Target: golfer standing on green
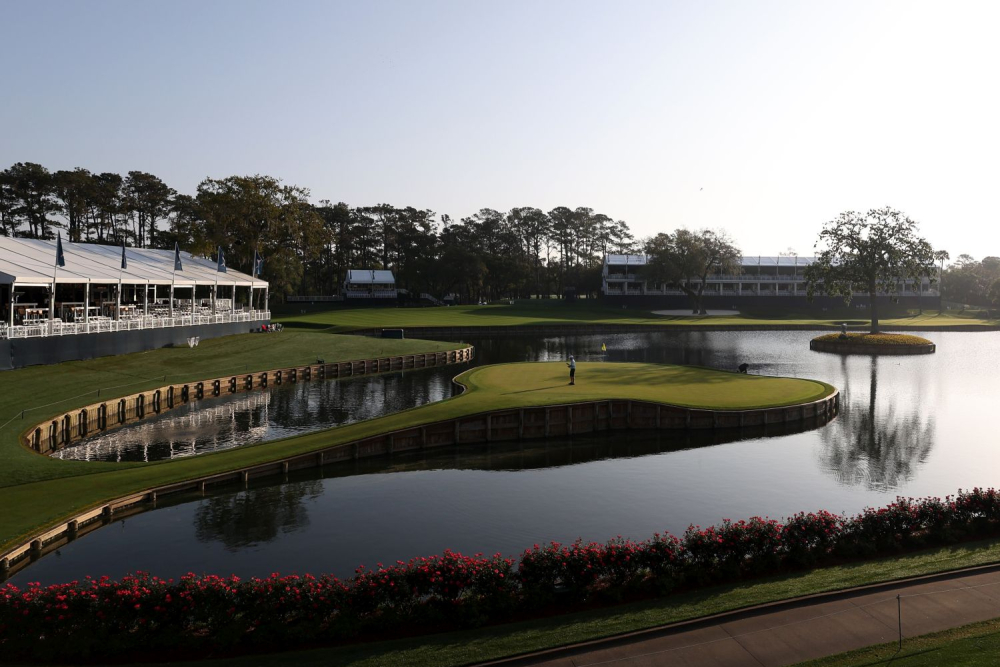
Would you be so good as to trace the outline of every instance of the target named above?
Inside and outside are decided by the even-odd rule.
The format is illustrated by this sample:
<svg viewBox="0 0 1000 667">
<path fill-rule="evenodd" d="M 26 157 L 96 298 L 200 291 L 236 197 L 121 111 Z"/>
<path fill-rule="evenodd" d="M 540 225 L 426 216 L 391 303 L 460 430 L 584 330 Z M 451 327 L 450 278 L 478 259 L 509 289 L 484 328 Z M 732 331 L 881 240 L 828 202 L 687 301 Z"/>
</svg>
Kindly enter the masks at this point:
<svg viewBox="0 0 1000 667">
<path fill-rule="evenodd" d="M 568 365 L 569 369 L 570 380 L 569 385 L 575 385 L 575 380 L 576 364 L 574 356 L 570 355 Z"/>
</svg>

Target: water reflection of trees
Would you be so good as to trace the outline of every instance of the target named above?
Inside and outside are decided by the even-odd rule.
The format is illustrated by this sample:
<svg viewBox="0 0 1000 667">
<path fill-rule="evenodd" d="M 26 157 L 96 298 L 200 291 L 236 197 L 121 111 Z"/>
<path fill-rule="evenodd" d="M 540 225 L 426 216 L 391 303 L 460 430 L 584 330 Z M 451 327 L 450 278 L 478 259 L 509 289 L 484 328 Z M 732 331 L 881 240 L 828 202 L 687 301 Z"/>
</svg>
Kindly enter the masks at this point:
<svg viewBox="0 0 1000 667">
<path fill-rule="evenodd" d="M 304 501 L 318 496 L 322 491 L 322 483 L 316 479 L 287 484 L 247 489 L 234 494 L 227 494 L 206 498 L 197 509 L 194 522 L 197 540 L 201 542 L 219 541 L 231 552 L 259 543 L 274 541 L 280 534 L 301 530 L 310 524 Z"/>
<path fill-rule="evenodd" d="M 824 468 L 834 474 L 840 483 L 854 486 L 863 485 L 872 490 L 881 491 L 891 490 L 911 480 L 920 466 L 926 461 L 934 445 L 935 427 L 933 415 L 921 416 L 919 400 L 907 405 L 893 396 L 879 404 L 878 399 L 878 358 L 871 357 L 867 401 L 863 398 L 855 399 L 848 372 L 846 357 L 841 363 L 846 385 L 842 391 L 839 417 L 821 432 L 823 447 L 819 456 Z"/>
</svg>

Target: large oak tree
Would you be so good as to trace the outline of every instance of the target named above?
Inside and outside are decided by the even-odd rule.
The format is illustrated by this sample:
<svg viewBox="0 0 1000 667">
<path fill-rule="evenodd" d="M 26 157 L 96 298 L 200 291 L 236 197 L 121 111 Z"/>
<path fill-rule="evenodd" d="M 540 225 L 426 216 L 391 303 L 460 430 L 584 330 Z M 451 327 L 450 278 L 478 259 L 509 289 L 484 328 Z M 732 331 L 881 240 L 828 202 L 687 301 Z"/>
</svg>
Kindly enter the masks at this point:
<svg viewBox="0 0 1000 667">
<path fill-rule="evenodd" d="M 707 229 L 696 231 L 680 229 L 671 234 L 661 233 L 646 241 L 645 249 L 648 259 L 645 276 L 648 282 L 663 284 L 680 289 L 691 299 L 693 314 L 707 314 L 703 304 L 703 293 L 709 277 L 715 273 L 734 274 L 740 272 L 741 252 L 725 232 Z"/>
<path fill-rule="evenodd" d="M 811 299 L 817 291 L 830 295 L 841 296 L 848 305 L 855 293 L 867 293 L 869 297 L 870 331 L 875 334 L 879 329 L 877 297 L 880 293 L 894 298 L 902 284 L 909 280 L 921 281 L 925 277 L 933 277 L 936 255 L 930 244 L 917 234 L 918 224 L 903 213 L 889 207 L 868 210 L 867 214 L 848 210 L 824 225 L 816 245 L 819 251 L 815 262 L 806 268 L 807 292 Z"/>
</svg>

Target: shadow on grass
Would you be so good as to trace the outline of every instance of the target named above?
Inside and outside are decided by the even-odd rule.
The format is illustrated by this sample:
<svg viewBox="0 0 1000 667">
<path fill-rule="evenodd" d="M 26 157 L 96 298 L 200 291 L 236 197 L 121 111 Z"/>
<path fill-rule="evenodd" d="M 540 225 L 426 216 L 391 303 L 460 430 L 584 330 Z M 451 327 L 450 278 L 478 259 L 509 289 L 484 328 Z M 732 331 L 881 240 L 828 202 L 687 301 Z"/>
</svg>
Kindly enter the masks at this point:
<svg viewBox="0 0 1000 667">
<path fill-rule="evenodd" d="M 528 393 L 553 389 L 561 388 L 569 385 L 569 383 L 562 383 L 558 385 L 551 385 L 547 386 L 528 389 L 519 390 L 517 391 L 501 392 L 501 395 L 507 395 Z"/>
</svg>

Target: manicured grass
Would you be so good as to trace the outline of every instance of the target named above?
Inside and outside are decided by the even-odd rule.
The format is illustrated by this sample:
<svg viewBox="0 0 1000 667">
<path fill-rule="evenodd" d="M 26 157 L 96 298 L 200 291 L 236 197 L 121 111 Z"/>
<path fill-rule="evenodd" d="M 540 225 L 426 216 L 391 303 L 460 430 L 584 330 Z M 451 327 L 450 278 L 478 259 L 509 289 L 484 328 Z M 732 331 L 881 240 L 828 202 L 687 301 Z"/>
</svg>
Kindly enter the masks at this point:
<svg viewBox="0 0 1000 667">
<path fill-rule="evenodd" d="M 201 466 L 173 468 L 166 462 L 154 464 L 64 461 L 34 454 L 19 443 L 18 436 L 29 427 L 61 412 L 96 401 L 98 388 L 107 399 L 160 386 L 166 382 L 192 381 L 218 375 L 316 362 L 317 358 L 332 361 L 456 349 L 461 344 L 416 340 L 394 340 L 287 330 L 280 334 L 249 334 L 206 340 L 195 348 L 165 348 L 154 351 L 47 366 L 37 366 L 0 373 L 4 389 L 0 394 L 0 543 L 0 549 L 40 524 L 50 523 L 69 512 L 148 486 L 145 482 L 191 475 Z M 229 465 L 224 459 L 211 462 L 207 468 L 222 471 Z"/>
<path fill-rule="evenodd" d="M 749 375 L 692 367 L 641 363 L 577 363 L 576 385 L 568 386 L 568 370 L 565 362 L 501 364 L 477 368 L 464 373 L 456 379 L 469 387 L 469 399 L 477 401 L 484 410 L 618 398 L 649 401 L 686 407 L 726 410 L 750 409 L 807 403 L 828 396 L 835 390 L 829 385 L 818 381 Z"/>
<path fill-rule="evenodd" d="M 842 338 L 840 334 L 827 334 L 814 338 L 813 340 L 846 345 L 918 346 L 930 345 L 931 341 L 916 335 L 880 332 L 876 334 L 866 333 L 848 333 L 846 338 Z"/>
<path fill-rule="evenodd" d="M 666 624 L 779 600 L 985 564 L 1000 561 L 1000 539 L 965 544 L 854 564 L 818 569 L 678 594 L 656 600 L 485 628 L 409 639 L 215 661 L 195 664 L 228 667 L 247 665 L 335 665 L 357 667 L 444 667 L 464 665 L 607 637 Z M 952 664 L 944 660 L 935 664 Z M 851 665 L 868 663 L 844 662 Z"/>
<path fill-rule="evenodd" d="M 827 318 L 801 314 L 676 317 L 659 316 L 643 310 L 617 308 L 584 302 L 569 303 L 559 300 L 516 301 L 514 305 L 464 306 L 425 308 L 380 308 L 332 309 L 328 307 L 295 304 L 275 316 L 275 320 L 291 327 L 323 329 L 340 332 L 372 328 L 512 326 L 517 325 L 622 324 L 668 327 L 705 326 L 789 326 L 836 327 L 843 317 L 832 314 Z M 987 328 L 1000 326 L 1000 320 L 985 319 L 954 311 L 926 311 L 920 315 L 880 320 L 883 327 L 926 329 L 955 326 L 976 326 Z"/>
<path fill-rule="evenodd" d="M 997 665 L 1000 654 L 1000 618 L 912 638 L 904 638 L 902 651 L 896 642 L 872 646 L 817 660 L 800 663 L 795 667 L 869 667 L 893 665 L 899 667 L 991 667 Z"/>
<path fill-rule="evenodd" d="M 501 408 L 592 400 L 596 397 L 676 402 L 689 407 L 746 408 L 761 407 L 768 396 L 778 405 L 814 400 L 834 391 L 831 386 L 813 381 L 763 377 L 662 365 L 582 363 L 578 365 L 579 383 L 574 387 L 566 386 L 568 371 L 562 362 L 539 364 L 512 364 L 470 371 L 470 383 L 483 381 L 484 387 L 447 400 L 374 419 L 301 436 L 174 461 L 129 465 L 61 461 L 44 458 L 27 451 L 11 438 L 17 434 L 12 426 L 0 446 L 5 455 L 16 451 L 26 483 L 12 481 L 0 490 L 0 506 L 11 509 L 0 514 L 0 550 L 40 527 L 53 524 L 70 514 L 136 491 L 281 459 L 386 432 Z M 671 376 L 680 384 L 671 387 Z"/>
</svg>

